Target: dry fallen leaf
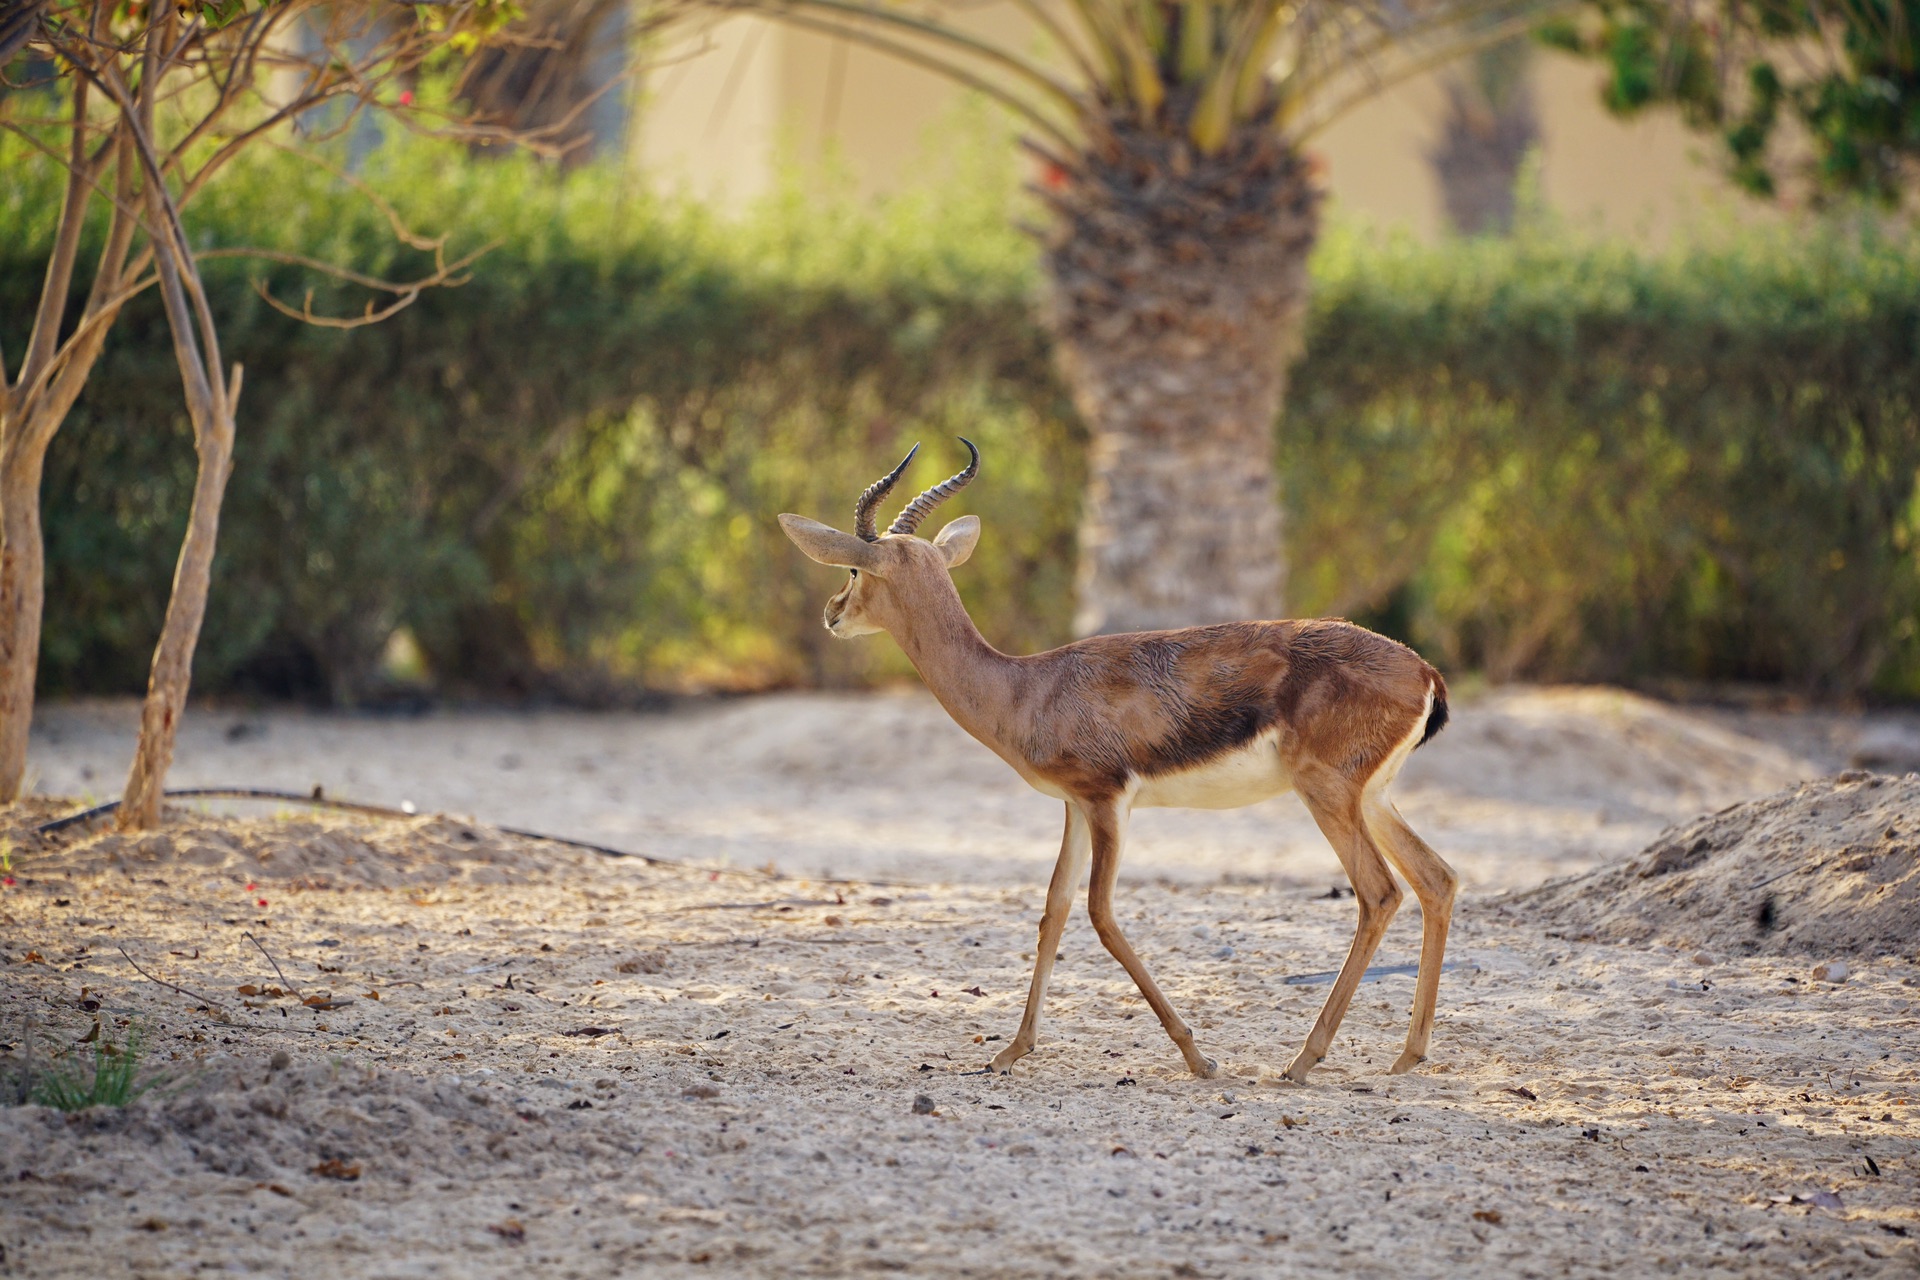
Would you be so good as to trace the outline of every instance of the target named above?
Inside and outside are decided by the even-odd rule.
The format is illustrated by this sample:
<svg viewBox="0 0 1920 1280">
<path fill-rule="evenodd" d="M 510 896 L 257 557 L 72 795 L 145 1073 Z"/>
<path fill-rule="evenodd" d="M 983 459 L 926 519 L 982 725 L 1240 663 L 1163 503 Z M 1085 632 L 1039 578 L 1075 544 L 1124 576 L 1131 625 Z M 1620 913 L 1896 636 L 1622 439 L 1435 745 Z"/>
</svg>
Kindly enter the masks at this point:
<svg viewBox="0 0 1920 1280">
<path fill-rule="evenodd" d="M 1474 1220 L 1492 1225 L 1501 1225 L 1503 1218 L 1500 1211 L 1491 1209 L 1476 1210 L 1472 1215 Z"/>
<path fill-rule="evenodd" d="M 358 1180 L 362 1171 L 360 1164 L 350 1164 L 338 1158 L 328 1158 L 313 1166 L 310 1171 L 313 1175 L 346 1181 Z"/>
<path fill-rule="evenodd" d="M 509 1243 L 517 1244 L 524 1243 L 526 1236 L 524 1225 L 518 1220 L 510 1218 L 501 1222 L 489 1225 L 487 1229 Z"/>
<path fill-rule="evenodd" d="M 327 1010 L 336 1009 L 353 1002 L 353 997 L 337 996 L 325 993 L 305 997 L 301 1002 L 304 1006 L 318 1010 Z"/>
</svg>

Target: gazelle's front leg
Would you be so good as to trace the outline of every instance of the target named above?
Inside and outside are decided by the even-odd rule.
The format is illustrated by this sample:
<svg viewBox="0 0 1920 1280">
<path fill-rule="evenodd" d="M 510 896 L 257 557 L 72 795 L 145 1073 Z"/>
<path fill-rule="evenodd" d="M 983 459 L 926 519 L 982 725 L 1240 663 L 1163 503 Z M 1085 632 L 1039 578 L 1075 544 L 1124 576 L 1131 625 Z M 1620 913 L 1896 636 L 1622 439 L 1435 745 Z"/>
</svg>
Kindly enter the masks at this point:
<svg viewBox="0 0 1920 1280">
<path fill-rule="evenodd" d="M 1013 1063 L 1034 1049 L 1039 1020 L 1060 941 L 1078 883 L 1089 856 L 1088 823 L 1071 800 L 1066 805 L 1066 821 L 1061 849 L 1051 880 L 1041 922 L 1028 999 L 1020 1026 L 1013 1041 L 992 1059 L 992 1070 L 1005 1074 Z"/>
<path fill-rule="evenodd" d="M 1190 1028 L 1179 1018 L 1120 929 L 1113 913 L 1112 898 L 1123 845 L 1125 813 L 1116 801 L 1088 807 L 1086 819 L 1090 829 L 1092 867 L 1088 895 L 1088 914 L 1101 941 L 1130 975 L 1180 1051 L 1192 1074 L 1209 1079 L 1218 1073 L 1217 1063 L 1197 1051 Z"/>
</svg>

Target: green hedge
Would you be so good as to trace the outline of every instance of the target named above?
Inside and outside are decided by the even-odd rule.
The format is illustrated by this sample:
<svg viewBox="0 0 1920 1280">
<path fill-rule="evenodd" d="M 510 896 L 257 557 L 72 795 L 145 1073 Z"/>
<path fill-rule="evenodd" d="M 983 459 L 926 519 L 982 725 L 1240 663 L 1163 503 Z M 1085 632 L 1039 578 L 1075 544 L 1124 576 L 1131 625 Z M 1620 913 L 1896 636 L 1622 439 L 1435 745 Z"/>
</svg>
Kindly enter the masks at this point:
<svg viewBox="0 0 1920 1280">
<path fill-rule="evenodd" d="M 420 229 L 451 229 L 453 250 L 498 241 L 463 288 L 434 291 L 382 326 L 347 333 L 306 327 L 273 313 L 251 290 L 256 276 L 294 302 L 316 281 L 294 269 L 224 259 L 208 267 L 230 357 L 249 367 L 237 456 L 197 687 L 358 700 L 381 695 L 389 636 L 407 627 L 442 691 L 608 697 L 648 688 L 852 684 L 905 671 L 888 645 L 834 643 L 817 624 L 833 576 L 799 560 L 770 519 L 781 509 L 844 519 L 854 494 L 915 439 L 925 442 L 922 485 L 958 458 L 957 432 L 982 444 L 987 471 L 967 500 L 988 531 L 960 584 L 988 636 L 1016 650 L 1066 639 L 1083 442 L 1032 316 L 1035 258 L 1008 218 L 1011 172 L 991 168 L 876 209 L 783 195 L 734 225 L 638 195 L 615 174 L 587 172 L 558 182 L 514 162 L 474 166 L 407 151 L 370 176 Z M 1751 232 L 1653 257 L 1548 232 L 1437 249 L 1350 231 L 1333 233 L 1318 258 L 1310 339 L 1280 432 L 1295 609 L 1347 612 L 1410 639 L 1446 667 L 1537 678 L 1756 678 L 1838 693 L 1920 694 L 1914 488 L 1920 446 L 1920 249 L 1832 229 L 1812 236 Z M 149 300 L 130 312 L 51 457 L 46 492 L 50 571 L 43 687 L 64 692 L 139 688 L 183 522 L 193 456 L 162 320 Z M 189 215 L 203 244 L 283 247 L 400 276 L 424 267 L 358 194 L 277 155 L 232 175 Z M 18 150 L 0 154 L 0 350 L 19 351 L 56 193 Z M 353 311 L 364 298 L 323 285 L 314 305 Z"/>
</svg>

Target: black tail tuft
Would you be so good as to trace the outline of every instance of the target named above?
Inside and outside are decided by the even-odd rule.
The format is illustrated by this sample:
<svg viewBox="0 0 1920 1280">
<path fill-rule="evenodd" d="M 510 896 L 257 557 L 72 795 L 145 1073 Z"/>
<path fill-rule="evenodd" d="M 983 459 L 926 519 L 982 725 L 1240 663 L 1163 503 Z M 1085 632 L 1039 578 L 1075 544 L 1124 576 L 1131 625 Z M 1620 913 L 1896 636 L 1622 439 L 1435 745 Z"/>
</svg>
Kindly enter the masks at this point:
<svg viewBox="0 0 1920 1280">
<path fill-rule="evenodd" d="M 1444 685 L 1438 685 L 1433 692 L 1433 703 L 1427 718 L 1424 733 L 1417 746 L 1423 745 L 1441 731 L 1449 721 L 1449 709 Z"/>
</svg>

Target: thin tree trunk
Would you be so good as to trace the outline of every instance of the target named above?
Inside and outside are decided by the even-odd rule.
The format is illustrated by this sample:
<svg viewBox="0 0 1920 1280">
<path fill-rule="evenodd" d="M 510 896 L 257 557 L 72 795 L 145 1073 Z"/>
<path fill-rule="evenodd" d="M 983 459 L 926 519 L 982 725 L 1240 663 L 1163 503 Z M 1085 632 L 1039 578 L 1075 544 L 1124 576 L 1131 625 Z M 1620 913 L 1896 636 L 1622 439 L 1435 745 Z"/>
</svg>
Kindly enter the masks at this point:
<svg viewBox="0 0 1920 1280">
<path fill-rule="evenodd" d="M 1051 320 L 1065 374 L 1091 435 L 1089 482 L 1080 535 L 1075 632 L 1093 634 L 1278 616 L 1286 579 L 1274 441 L 1288 363 L 1297 352 L 1307 291 L 1306 260 L 1317 232 L 1317 196 L 1301 158 L 1260 130 L 1248 129 L 1215 158 L 1193 159 L 1180 140 L 1117 128 L 1056 200 L 1061 216 L 1046 259 L 1053 283 Z"/>
<path fill-rule="evenodd" d="M 0 804 L 17 800 L 23 791 L 36 681 L 44 590 L 44 551 L 41 536 L 39 497 L 44 450 L 0 450 Z M 16 430 L 11 423 L 0 423 L 0 439 Z"/>
<path fill-rule="evenodd" d="M 242 371 L 237 364 L 223 383 L 217 330 L 180 217 L 153 145 L 153 99 L 143 94 L 129 126 L 145 175 L 145 195 L 155 267 L 194 432 L 199 465 L 192 505 L 162 632 L 154 654 L 135 756 L 116 821 L 120 830 L 146 829 L 159 824 L 164 784 L 190 686 L 192 661 L 205 613 L 222 501 L 230 472 Z M 151 83 L 157 54 L 172 20 L 149 29 L 143 83 Z"/>
<path fill-rule="evenodd" d="M 40 515 L 40 490 L 46 452 L 85 384 L 122 303 L 122 272 L 133 229 L 132 219 L 115 209 L 79 326 L 62 342 L 60 332 L 67 306 L 92 185 L 109 163 L 117 163 L 116 190 L 123 206 L 132 187 L 121 137 L 89 157 L 86 130 L 90 86 L 82 79 L 73 88 L 68 180 L 34 325 L 18 376 L 9 387 L 0 358 L 0 804 L 18 800 L 24 787 L 40 645 L 44 597 L 44 551 Z"/>
<path fill-rule="evenodd" d="M 211 414 L 205 427 L 196 432 L 199 466 L 187 531 L 180 554 L 161 636 L 152 663 L 135 757 L 116 823 L 122 829 L 147 829 L 159 824 L 165 777 L 172 761 L 178 725 L 190 688 L 192 661 L 206 609 L 224 491 L 230 473 L 235 432 L 232 411 L 240 391 L 240 370 L 236 366 L 224 413 Z"/>
<path fill-rule="evenodd" d="M 33 713 L 44 600 L 44 549 L 40 511 L 40 489 L 46 453 L 97 361 L 120 304 L 97 307 L 91 302 L 82 322 L 89 327 L 68 341 L 65 363 L 47 391 L 29 399 L 23 412 L 0 407 L 0 804 L 18 800 L 24 785 L 29 735 Z M 108 298 L 115 292 L 129 233 L 114 227 L 93 292 L 94 299 Z"/>
</svg>

